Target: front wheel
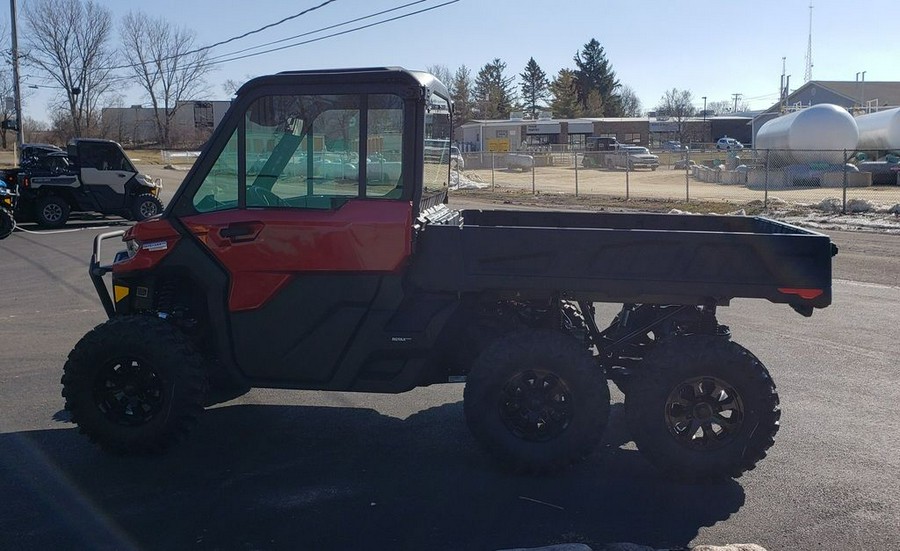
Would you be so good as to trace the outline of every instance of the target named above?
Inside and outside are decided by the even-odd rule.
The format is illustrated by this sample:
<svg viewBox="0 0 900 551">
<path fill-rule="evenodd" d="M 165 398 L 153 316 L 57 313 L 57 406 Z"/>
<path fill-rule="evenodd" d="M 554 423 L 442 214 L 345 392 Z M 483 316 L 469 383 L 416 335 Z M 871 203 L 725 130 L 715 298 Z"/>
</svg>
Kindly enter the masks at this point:
<svg viewBox="0 0 900 551">
<path fill-rule="evenodd" d="M 779 399 L 773 382 L 766 368 L 752 353 L 735 343 L 717 336 L 694 335 L 678 337 L 658 346 L 645 356 L 639 369 L 629 382 L 626 398 L 626 413 L 633 438 L 640 451 L 660 470 L 675 478 L 693 481 L 740 477 L 743 472 L 753 469 L 773 444 L 780 420 Z"/>
<path fill-rule="evenodd" d="M 116 453 L 146 453 L 161 452 L 183 437 L 203 409 L 204 391 L 207 385 L 201 356 L 183 334 L 175 327 L 161 319 L 147 316 L 125 316 L 112 319 L 98 326 L 82 338 L 69 355 L 62 379 L 65 406 L 82 433 L 106 450 Z"/>
<path fill-rule="evenodd" d="M 35 212 L 36 221 L 39 226 L 46 228 L 58 228 L 64 226 L 68 219 L 70 211 L 70 207 L 66 201 L 60 197 L 55 195 L 48 195 L 38 200 L 36 205 Z"/>
<path fill-rule="evenodd" d="M 468 378 L 464 393 L 465 419 L 476 440 L 507 467 L 519 472 L 542 472 L 559 470 L 585 458 L 600 441 L 609 415 L 609 391 L 604 374 L 581 343 L 571 337 L 556 331 L 531 330 L 513 333 L 498 339 L 476 358 Z"/>
<path fill-rule="evenodd" d="M 160 200 L 152 194 L 147 193 L 136 196 L 132 204 L 131 213 L 132 220 L 141 221 L 156 215 L 162 212 L 163 206 Z"/>
<path fill-rule="evenodd" d="M 0 207 L 0 240 L 4 239 L 11 234 L 15 227 L 15 222 L 13 214 L 5 208 Z"/>
</svg>

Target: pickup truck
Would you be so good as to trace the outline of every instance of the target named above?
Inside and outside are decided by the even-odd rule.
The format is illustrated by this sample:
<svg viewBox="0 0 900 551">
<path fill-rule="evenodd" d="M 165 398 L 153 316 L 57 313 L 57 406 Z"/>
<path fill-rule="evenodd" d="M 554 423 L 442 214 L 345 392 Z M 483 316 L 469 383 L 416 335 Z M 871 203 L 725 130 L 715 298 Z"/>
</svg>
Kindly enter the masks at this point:
<svg viewBox="0 0 900 551">
<path fill-rule="evenodd" d="M 52 228 L 64 226 L 72 212 L 87 212 L 119 216 L 138 221 L 160 213 L 163 207 L 158 197 L 161 184 L 138 172 L 118 143 L 109 140 L 78 138 L 70 141 L 65 150 L 51 144 L 26 144 L 21 148 L 19 167 L 0 171 L 0 180 L 15 182 L 19 197 L 15 215 L 17 219 L 34 219 L 41 227 Z"/>
<path fill-rule="evenodd" d="M 633 170 L 639 168 L 648 168 L 654 171 L 659 167 L 659 160 L 658 156 L 651 153 L 647 148 L 639 146 L 624 146 L 611 153 L 606 155 L 607 168 Z"/>
<path fill-rule="evenodd" d="M 89 274 L 109 319 L 83 337 L 68 356 L 62 376 L 64 403 L 82 432 L 106 450 L 121 453 L 158 452 L 179 441 L 206 405 L 233 398 L 253 387 L 396 393 L 438 383 L 464 383 L 464 417 L 476 441 L 509 469 L 526 472 L 554 471 L 582 460 L 599 444 L 610 414 L 609 380 L 624 391 L 628 424 L 639 449 L 666 474 L 688 480 L 738 477 L 764 457 L 779 427 L 779 400 L 772 378 L 760 359 L 731 339 L 731 330 L 717 321 L 717 309 L 742 296 L 788 305 L 806 317 L 831 303 L 831 259 L 836 250 L 828 236 L 759 217 L 455 210 L 449 206 L 450 155 L 426 154 L 425 143 L 449 143 L 451 103 L 447 88 L 430 74 L 393 68 L 286 72 L 257 78 L 246 84 L 162 215 L 95 238 Z M 314 170 L 284 172 L 293 157 L 313 149 L 311 135 L 359 159 L 356 174 L 307 177 Z M 392 141 L 401 147 L 391 155 L 403 166 L 397 180 L 368 179 L 367 163 Z M 597 303 L 618 303 L 618 314 L 604 329 L 597 320 Z M 104 246 L 117 239 L 124 248 L 110 260 Z"/>
</svg>

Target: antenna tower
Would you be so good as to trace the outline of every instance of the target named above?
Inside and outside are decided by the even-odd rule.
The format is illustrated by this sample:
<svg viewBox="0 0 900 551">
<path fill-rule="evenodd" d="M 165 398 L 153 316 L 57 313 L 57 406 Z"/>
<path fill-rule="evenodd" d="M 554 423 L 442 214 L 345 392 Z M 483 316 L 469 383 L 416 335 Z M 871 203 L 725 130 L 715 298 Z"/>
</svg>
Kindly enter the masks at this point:
<svg viewBox="0 0 900 551">
<path fill-rule="evenodd" d="M 809 82 L 812 78 L 812 69 L 813 65 L 812 56 L 812 16 L 813 4 L 810 2 L 809 9 L 809 25 L 808 46 L 805 61 L 805 65 L 804 82 Z"/>
</svg>

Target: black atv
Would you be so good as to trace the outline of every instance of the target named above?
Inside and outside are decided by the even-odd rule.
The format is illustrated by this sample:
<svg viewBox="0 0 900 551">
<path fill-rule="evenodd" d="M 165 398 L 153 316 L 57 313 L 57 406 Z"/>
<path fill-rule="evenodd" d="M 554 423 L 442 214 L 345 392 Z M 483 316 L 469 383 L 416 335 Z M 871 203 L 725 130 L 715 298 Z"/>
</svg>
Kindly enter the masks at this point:
<svg viewBox="0 0 900 551">
<path fill-rule="evenodd" d="M 14 176 L 5 176 L 0 179 L 0 240 L 9 236 L 15 228 L 15 223 L 14 214 L 17 202 L 18 196 L 16 189 L 16 182 Z"/>
<path fill-rule="evenodd" d="M 14 173 L 18 184 L 19 202 L 16 212 L 17 219 L 32 218 L 41 226 L 47 228 L 61 227 L 66 223 L 71 212 L 92 212 L 107 215 L 116 215 L 139 221 L 161 213 L 163 206 L 158 197 L 162 186 L 160 182 L 154 182 L 147 175 L 140 174 L 116 142 L 97 139 L 76 139 L 69 142 L 66 150 L 47 144 L 26 144 L 21 151 L 20 168 L 5 171 L 4 178 Z"/>
</svg>

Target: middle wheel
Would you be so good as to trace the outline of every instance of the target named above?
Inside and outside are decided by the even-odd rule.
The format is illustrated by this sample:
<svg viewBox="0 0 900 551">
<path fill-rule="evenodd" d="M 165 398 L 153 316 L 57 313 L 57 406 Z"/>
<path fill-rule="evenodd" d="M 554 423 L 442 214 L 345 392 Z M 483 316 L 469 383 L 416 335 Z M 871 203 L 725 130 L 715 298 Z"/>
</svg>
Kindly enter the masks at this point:
<svg viewBox="0 0 900 551">
<path fill-rule="evenodd" d="M 559 332 L 547 330 L 531 330 L 506 335 L 489 346 L 476 360 L 468 377 L 464 395 L 464 405 L 467 424 L 478 442 L 505 465 L 517 471 L 538 472 L 558 470 L 581 460 L 589 454 L 601 439 L 609 414 L 609 391 L 603 371 L 595 364 L 589 351 L 575 339 Z"/>
</svg>

